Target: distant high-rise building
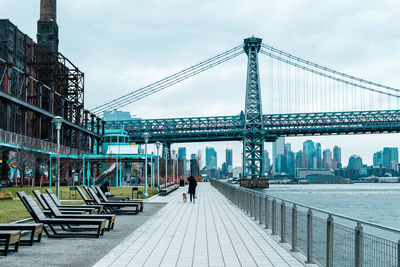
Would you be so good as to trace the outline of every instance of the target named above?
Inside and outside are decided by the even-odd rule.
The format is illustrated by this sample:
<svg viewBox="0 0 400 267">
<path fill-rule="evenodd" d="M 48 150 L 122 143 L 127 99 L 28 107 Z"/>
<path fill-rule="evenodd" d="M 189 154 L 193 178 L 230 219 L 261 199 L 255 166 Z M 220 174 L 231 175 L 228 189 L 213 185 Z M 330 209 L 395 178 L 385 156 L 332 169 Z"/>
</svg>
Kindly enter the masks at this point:
<svg viewBox="0 0 400 267">
<path fill-rule="evenodd" d="M 315 148 L 314 143 L 312 140 L 308 140 L 303 143 L 303 168 L 308 168 L 312 169 L 316 167 L 315 165 L 314 167 L 315 152 Z"/>
<path fill-rule="evenodd" d="M 227 148 L 225 152 L 226 156 L 226 162 L 225 160 L 226 166 L 226 173 L 232 173 L 233 167 L 233 150 Z"/>
<path fill-rule="evenodd" d="M 380 167 L 382 167 L 383 163 L 383 153 L 382 151 L 378 151 L 373 154 L 373 166 Z"/>
<path fill-rule="evenodd" d="M 320 143 L 316 143 L 315 146 L 315 155 L 316 165 L 315 163 L 314 167 L 319 168 L 321 168 L 322 164 L 322 150 L 321 145 Z"/>
<path fill-rule="evenodd" d="M 271 166 L 270 167 L 271 163 L 269 156 L 269 153 L 266 149 L 264 152 L 264 170 L 267 176 L 268 172 L 269 173 Z"/>
<path fill-rule="evenodd" d="M 349 158 L 348 169 L 358 170 L 362 169 L 363 166 L 362 159 L 360 156 L 356 155 L 353 155 Z"/>
<path fill-rule="evenodd" d="M 278 154 L 283 155 L 284 155 L 285 140 L 284 137 L 278 137 L 276 141 L 274 142 L 273 143 L 273 150 L 272 161 L 274 164 L 274 172 L 277 172 L 275 168 L 275 164 L 276 158 Z"/>
<path fill-rule="evenodd" d="M 291 150 L 291 144 L 290 143 L 286 143 L 285 145 L 284 143 L 284 155 L 287 156 L 288 155 L 288 151 L 289 153 Z"/>
<path fill-rule="evenodd" d="M 297 152 L 295 158 L 296 165 L 295 167 L 296 169 L 301 168 L 303 168 L 303 161 L 304 163 L 303 156 L 303 150 L 302 152 L 301 150 Z"/>
<path fill-rule="evenodd" d="M 275 160 L 275 173 L 286 173 L 288 172 L 287 165 L 287 160 L 286 156 L 282 154 L 278 154 Z"/>
<path fill-rule="evenodd" d="M 206 147 L 206 168 L 209 170 L 213 169 L 217 169 L 217 153 L 213 147 Z"/>
<path fill-rule="evenodd" d="M 287 172 L 292 175 L 296 174 L 295 173 L 295 167 L 296 163 L 295 160 L 295 156 L 294 152 L 290 151 L 287 154 Z"/>
<path fill-rule="evenodd" d="M 323 151 L 322 168 L 331 168 L 332 166 L 332 153 L 330 149 L 326 149 Z"/>
<path fill-rule="evenodd" d="M 341 168 L 342 163 L 341 162 L 341 149 L 340 147 L 335 145 L 333 149 L 333 155 L 332 164 L 332 168 L 335 169 Z"/>
<path fill-rule="evenodd" d="M 186 147 L 179 147 L 178 150 L 178 159 L 183 160 L 187 159 L 186 158 Z"/>
<path fill-rule="evenodd" d="M 382 166 L 387 168 L 391 168 L 396 164 L 398 164 L 398 148 L 396 147 L 386 147 L 383 149 L 382 160 Z"/>
</svg>

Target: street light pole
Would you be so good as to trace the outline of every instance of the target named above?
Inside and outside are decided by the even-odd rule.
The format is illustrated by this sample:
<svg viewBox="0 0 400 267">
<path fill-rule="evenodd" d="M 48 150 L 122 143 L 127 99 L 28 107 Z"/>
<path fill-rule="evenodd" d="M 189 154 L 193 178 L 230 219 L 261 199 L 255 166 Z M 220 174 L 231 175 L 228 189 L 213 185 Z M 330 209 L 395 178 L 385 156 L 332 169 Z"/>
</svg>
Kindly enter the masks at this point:
<svg viewBox="0 0 400 267">
<path fill-rule="evenodd" d="M 148 197 L 147 188 L 147 177 L 148 179 L 147 170 L 147 145 L 149 138 L 149 133 L 145 132 L 143 135 L 143 136 L 145 143 L 145 188 L 144 197 Z"/>
<path fill-rule="evenodd" d="M 171 182 L 175 183 L 175 152 L 177 151 L 173 150 L 172 151 L 172 156 L 173 170 L 172 179 L 173 181 Z"/>
<path fill-rule="evenodd" d="M 164 148 L 165 158 L 165 185 L 167 188 L 167 180 L 168 170 L 167 172 L 168 164 L 168 148 L 166 147 Z"/>
<path fill-rule="evenodd" d="M 63 118 L 59 116 L 57 116 L 53 118 L 52 123 L 54 123 L 56 127 L 57 133 L 57 176 L 56 185 L 57 189 L 56 190 L 58 199 L 60 199 L 60 132 Z"/>
<path fill-rule="evenodd" d="M 161 145 L 161 142 L 158 141 L 154 144 L 156 144 L 157 152 L 157 192 L 159 192 L 160 191 L 159 186 L 160 186 L 159 181 L 159 149 Z"/>
<path fill-rule="evenodd" d="M 179 156 L 177 153 L 177 180 L 179 180 Z"/>
</svg>

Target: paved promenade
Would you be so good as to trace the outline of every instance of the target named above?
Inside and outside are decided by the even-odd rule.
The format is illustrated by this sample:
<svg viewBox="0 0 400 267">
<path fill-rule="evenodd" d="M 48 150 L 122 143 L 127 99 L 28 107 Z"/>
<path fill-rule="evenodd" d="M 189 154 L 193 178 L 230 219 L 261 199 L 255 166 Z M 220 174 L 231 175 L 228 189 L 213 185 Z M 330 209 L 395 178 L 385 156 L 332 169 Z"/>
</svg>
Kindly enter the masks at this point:
<svg viewBox="0 0 400 267">
<path fill-rule="evenodd" d="M 155 197 L 151 201 L 168 201 L 168 203 L 149 220 L 130 235 L 121 243 L 100 260 L 95 266 L 303 266 L 302 262 L 297 259 L 270 236 L 268 232 L 241 211 L 208 183 L 200 183 L 197 188 L 198 198 L 195 204 L 182 202 L 182 193 L 185 189 L 181 188 L 165 197 Z"/>
</svg>

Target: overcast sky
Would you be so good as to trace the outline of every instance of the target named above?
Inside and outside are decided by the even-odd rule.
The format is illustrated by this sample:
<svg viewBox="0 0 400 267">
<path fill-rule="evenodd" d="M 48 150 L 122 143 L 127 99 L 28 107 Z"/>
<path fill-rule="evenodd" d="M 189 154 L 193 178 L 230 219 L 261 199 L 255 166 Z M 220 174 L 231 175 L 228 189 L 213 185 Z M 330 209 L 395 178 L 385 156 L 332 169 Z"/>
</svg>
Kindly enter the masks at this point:
<svg viewBox="0 0 400 267">
<path fill-rule="evenodd" d="M 249 1 L 221 0 L 217 1 L 171 0 L 166 1 L 80 0 L 59 0 L 58 5 L 58 23 L 60 31 L 60 51 L 85 72 L 85 106 L 89 109 L 160 79 L 242 43 L 244 38 L 254 35 L 263 39 L 264 43 L 320 64 L 357 76 L 397 88 L 400 87 L 399 69 L 400 65 L 400 19 L 400 1 L 350 1 L 346 0 L 324 1 Z M 244 109 L 247 57 L 242 55 L 233 60 L 124 108 L 142 118 L 184 117 L 195 116 L 235 115 Z M 353 154 L 361 155 L 365 163 L 372 164 L 372 154 L 386 146 L 398 146 L 399 134 L 327 137 L 307 137 L 287 138 L 296 152 L 308 138 L 321 143 L 323 149 L 341 146 L 343 162 L 346 166 L 348 157 Z M 36 40 L 36 22 L 39 17 L 39 0 L 0 0 L 0 17 L 9 19 L 24 32 Z M 219 166 L 225 159 L 225 147 L 234 148 L 234 165 L 239 167 L 242 148 L 240 142 L 222 142 L 218 143 L 187 144 L 189 154 L 201 149 L 204 153 L 205 146 L 213 146 L 217 149 Z M 263 76 L 263 62 L 260 60 L 260 71 Z M 183 144 L 175 144 L 175 149 Z"/>
</svg>

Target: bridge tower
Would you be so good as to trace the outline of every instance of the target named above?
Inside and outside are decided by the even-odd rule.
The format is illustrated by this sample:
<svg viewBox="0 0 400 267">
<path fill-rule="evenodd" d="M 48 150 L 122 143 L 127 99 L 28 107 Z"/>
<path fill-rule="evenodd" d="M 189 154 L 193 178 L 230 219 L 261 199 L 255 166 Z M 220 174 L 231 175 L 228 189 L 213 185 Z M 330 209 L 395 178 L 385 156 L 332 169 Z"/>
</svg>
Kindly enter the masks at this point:
<svg viewBox="0 0 400 267">
<path fill-rule="evenodd" d="M 256 179 L 264 176 L 264 136 L 262 110 L 261 93 L 260 87 L 259 68 L 258 53 L 261 47 L 262 39 L 253 37 L 244 39 L 244 50 L 248 56 L 248 63 L 246 89 L 245 116 L 243 143 L 243 176 L 246 178 Z"/>
</svg>

